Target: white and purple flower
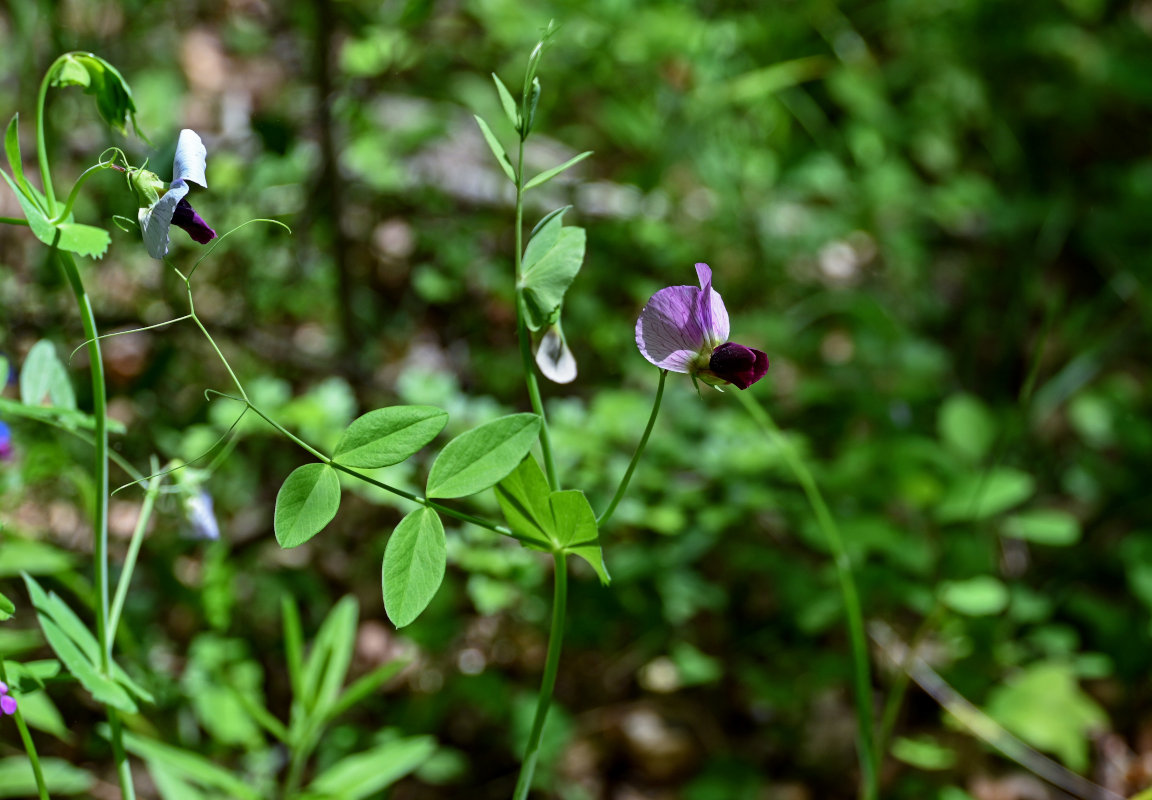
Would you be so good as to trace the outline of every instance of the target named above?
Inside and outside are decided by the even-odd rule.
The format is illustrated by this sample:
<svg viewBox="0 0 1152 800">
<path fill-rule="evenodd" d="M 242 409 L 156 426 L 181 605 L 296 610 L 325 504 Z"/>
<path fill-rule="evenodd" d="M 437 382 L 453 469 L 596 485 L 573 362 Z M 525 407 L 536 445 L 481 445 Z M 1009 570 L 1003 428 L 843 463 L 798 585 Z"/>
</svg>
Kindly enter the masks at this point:
<svg viewBox="0 0 1152 800">
<path fill-rule="evenodd" d="M 661 369 L 687 374 L 715 387 L 731 383 L 744 390 L 765 376 L 770 361 L 764 352 L 728 341 L 730 329 L 728 314 L 720 294 L 712 288 L 712 271 L 706 263 L 696 263 L 696 269 L 700 286 L 673 286 L 662 289 L 653 295 L 642 311 L 636 325 L 635 333 L 637 346 L 646 359 Z"/>
<path fill-rule="evenodd" d="M 174 158 L 172 182 L 166 186 L 155 174 L 145 170 L 133 170 L 131 177 L 132 184 L 145 206 L 139 210 L 139 222 L 147 251 L 153 258 L 160 259 L 167 255 L 169 244 L 169 230 L 172 225 L 182 228 L 198 243 L 205 244 L 218 235 L 196 212 L 186 198 L 193 184 L 206 189 L 206 149 L 198 134 L 188 128 L 180 132 Z"/>
</svg>

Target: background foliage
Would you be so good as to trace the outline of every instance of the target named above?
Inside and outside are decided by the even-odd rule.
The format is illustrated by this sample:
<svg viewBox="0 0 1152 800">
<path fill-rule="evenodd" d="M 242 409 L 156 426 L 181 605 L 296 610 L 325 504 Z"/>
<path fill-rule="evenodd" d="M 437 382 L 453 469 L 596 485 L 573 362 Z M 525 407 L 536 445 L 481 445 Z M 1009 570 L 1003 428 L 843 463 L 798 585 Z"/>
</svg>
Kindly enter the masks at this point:
<svg viewBox="0 0 1152 800">
<path fill-rule="evenodd" d="M 444 437 L 525 406 L 515 347 L 509 194 L 470 116 L 501 117 L 488 72 L 514 80 L 548 18 L 563 28 L 543 61 L 539 132 L 528 160 L 543 168 L 587 149 L 596 155 L 551 184 L 529 221 L 565 201 L 588 232 L 588 261 L 569 295 L 564 327 L 581 369 L 576 385 L 547 390 L 561 472 L 603 504 L 643 428 L 657 376 L 633 347 L 638 308 L 660 286 L 692 282 L 694 261 L 710 262 L 732 315 L 734 339 L 769 352 L 773 368 L 755 391 L 810 460 L 853 551 L 867 616 L 928 644 L 931 663 L 964 695 L 1038 748 L 1123 794 L 1143 788 L 1151 734 L 1152 536 L 1145 492 L 1152 442 L 1148 392 L 1152 83 L 1152 3 L 1097 0 L 1003 3 L 980 0 L 739 3 L 620 0 L 229 3 L 74 0 L 13 4 L 0 14 L 0 109 L 31 108 L 42 71 L 63 50 L 93 50 L 117 66 L 134 88 L 145 142 L 110 137 L 77 92 L 52 95 L 50 146 L 79 171 L 110 143 L 165 166 L 180 127 L 199 129 L 209 146 L 209 186 L 195 206 L 219 231 L 261 215 L 285 220 L 294 236 L 252 225 L 196 273 L 197 309 L 266 410 L 328 447 L 359 412 L 394 402 L 440 405 L 452 414 Z M 804 500 L 776 453 L 730 396 L 696 393 L 676 380 L 632 490 L 603 539 L 613 587 L 577 573 L 551 736 L 552 792 L 568 798 L 834 798 L 854 795 L 849 662 L 834 574 Z M 437 754 L 392 790 L 394 798 L 507 797 L 544 653 L 548 562 L 478 529 L 449 525 L 449 575 L 428 612 L 398 635 L 385 618 L 379 591 L 384 538 L 410 506 L 358 484 L 325 534 L 297 550 L 279 550 L 271 534 L 275 489 L 305 455 L 246 418 L 239 441 L 208 482 L 224 534 L 218 543 L 188 541 L 182 506 L 163 502 L 129 598 L 119 649 L 158 701 L 129 727 L 201 751 L 240 774 L 268 775 L 279 755 L 231 693 L 262 695 L 280 718 L 287 716 L 280 599 L 295 597 L 308 639 L 342 595 L 360 600 L 353 675 L 400 656 L 413 661 L 386 689 L 357 705 L 319 745 L 322 760 L 374 744 L 385 729 L 437 738 Z M 86 584 L 86 446 L 47 427 L 10 420 L 17 458 L 0 466 L 0 586 L 21 598 L 21 569 L 66 592 Z M 107 341 L 113 416 L 126 426 L 115 447 L 138 466 L 153 452 L 191 460 L 231 424 L 233 411 L 201 392 L 228 382 L 195 329 L 179 326 Z M 899 714 L 884 780 L 889 798 L 1025 797 L 1033 780 L 946 720 L 936 703 L 913 688 Z M 0 227 L 0 348 L 18 364 L 39 337 L 70 351 L 82 338 L 55 269 L 24 228 Z M 85 266 L 103 330 L 151 325 L 184 313 L 182 286 L 117 230 L 110 257 Z M 27 706 L 49 754 L 100 773 L 108 754 L 81 695 L 63 684 Z M 76 219 L 104 225 L 135 206 L 111 172 L 90 182 Z M 0 653 L 22 659 L 45 653 L 28 607 L 0 633 Z M 114 533 L 129 535 L 139 498 L 130 490 L 113 498 Z M 395 485 L 415 484 L 428 464 L 416 459 L 384 472 Z M 86 393 L 81 355 L 71 365 L 81 407 Z M 0 756 L 20 747 L 11 726 L 2 727 Z M 877 688 L 890 691 L 896 675 L 880 670 Z M 19 213 L 5 192 L 0 216 Z"/>
</svg>

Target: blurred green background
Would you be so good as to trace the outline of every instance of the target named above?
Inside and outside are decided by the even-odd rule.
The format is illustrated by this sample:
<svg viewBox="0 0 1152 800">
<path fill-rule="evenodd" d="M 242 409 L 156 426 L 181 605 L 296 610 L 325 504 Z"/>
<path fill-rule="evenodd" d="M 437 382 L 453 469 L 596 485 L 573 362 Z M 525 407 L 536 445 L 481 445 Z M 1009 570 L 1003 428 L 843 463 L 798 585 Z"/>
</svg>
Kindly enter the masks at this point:
<svg viewBox="0 0 1152 800">
<path fill-rule="evenodd" d="M 0 10 L 0 108 L 30 121 L 41 74 L 61 51 L 92 50 L 116 65 L 133 88 L 147 143 L 110 134 L 78 91 L 50 95 L 50 148 L 63 186 L 114 143 L 166 176 L 177 131 L 192 126 L 206 139 L 210 189 L 195 196 L 196 209 L 221 233 L 253 217 L 276 217 L 294 232 L 252 225 L 227 240 L 195 276 L 197 310 L 261 405 L 309 440 L 328 447 L 358 413 L 397 402 L 438 404 L 453 415 L 446 435 L 527 405 L 515 345 L 510 194 L 470 115 L 482 113 L 508 142 L 489 72 L 518 87 L 526 57 L 550 18 L 562 29 L 540 67 L 543 92 L 528 163 L 543 169 L 586 149 L 596 154 L 531 198 L 526 222 L 569 202 L 568 222 L 588 227 L 588 258 L 565 307 L 565 330 L 581 371 L 575 385 L 545 388 L 564 485 L 584 488 L 599 509 L 615 489 L 645 422 L 658 375 L 633 346 L 635 315 L 658 287 L 694 282 L 693 262 L 708 261 L 731 314 L 734 340 L 768 351 L 773 367 L 753 391 L 809 459 L 851 548 L 867 616 L 923 643 L 928 661 L 962 694 L 1033 745 L 1123 796 L 1145 787 L 1152 750 L 1152 543 L 1148 293 L 1152 256 L 1152 1 L 800 0 L 768 3 L 498 0 L 480 2 L 27 0 Z M 578 571 L 542 783 L 553 798 L 804 800 L 855 796 L 850 663 L 835 575 L 805 500 L 775 450 L 730 395 L 694 392 L 687 378 L 670 381 L 663 413 L 627 499 L 603 535 L 612 588 Z M 225 715 L 215 686 L 262 687 L 274 714 L 287 713 L 279 599 L 297 598 L 309 637 L 338 598 L 352 593 L 362 605 L 354 674 L 402 654 L 415 665 L 348 715 L 321 746 L 322 760 L 367 746 L 384 726 L 437 737 L 437 757 L 392 789 L 391 798 L 509 797 L 543 661 L 550 588 L 547 561 L 478 529 L 449 526 L 449 576 L 426 615 L 399 634 L 386 622 L 380 596 L 380 556 L 407 503 L 354 485 L 333 525 L 303 548 L 281 552 L 271 534 L 277 486 L 307 455 L 248 418 L 235 447 L 208 481 L 224 536 L 211 545 L 182 538 L 182 507 L 162 503 L 127 605 L 120 660 L 160 698 L 131 728 L 201 752 L 259 783 L 279 767 L 279 754 L 242 712 Z M 0 589 L 24 601 L 18 571 L 32 570 L 68 596 L 87 587 L 88 449 L 48 428 L 11 420 L 17 460 L 0 465 Z M 115 448 L 143 470 L 151 453 L 190 459 L 210 448 L 237 413 L 202 393 L 230 382 L 197 330 L 186 325 L 107 340 L 113 415 L 128 427 Z M 934 701 L 913 687 L 898 712 L 884 770 L 885 798 L 1037 798 L 1038 781 L 948 720 Z M 83 337 L 60 273 L 25 228 L 0 231 L 0 348 L 17 362 L 43 336 L 66 355 Z M 83 265 L 103 330 L 128 330 L 185 314 L 183 287 L 130 236 L 115 229 L 109 256 Z M 41 748 L 111 780 L 97 709 L 65 684 L 49 693 L 63 716 Z M 136 208 L 120 177 L 109 172 L 88 183 L 76 219 L 105 226 Z M 4 657 L 44 656 L 27 604 L 0 635 Z M 140 501 L 132 489 L 113 498 L 113 530 L 122 553 Z M 878 707 L 900 681 L 876 649 Z M 428 458 L 386 471 L 396 485 L 418 485 Z M 20 751 L 14 727 L 0 724 L 0 756 Z M 187 268 L 197 254 L 177 232 L 175 263 Z M 85 405 L 87 370 L 78 355 L 73 380 Z M 468 507 L 496 515 L 490 495 Z M 19 213 L 4 189 L 0 216 Z"/>
</svg>

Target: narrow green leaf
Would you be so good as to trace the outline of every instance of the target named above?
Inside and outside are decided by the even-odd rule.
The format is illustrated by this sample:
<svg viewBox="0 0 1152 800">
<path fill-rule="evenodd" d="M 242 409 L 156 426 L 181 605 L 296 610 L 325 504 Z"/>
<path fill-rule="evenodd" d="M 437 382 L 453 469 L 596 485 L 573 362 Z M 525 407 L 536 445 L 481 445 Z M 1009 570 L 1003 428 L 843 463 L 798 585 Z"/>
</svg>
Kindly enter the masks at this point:
<svg viewBox="0 0 1152 800">
<path fill-rule="evenodd" d="M 526 103 L 527 109 L 527 118 L 522 135 L 525 139 L 534 126 L 538 103 L 542 91 L 540 81 L 534 77 L 528 90 Z"/>
<path fill-rule="evenodd" d="M 537 542 L 545 549 L 551 549 L 553 520 L 549 500 L 550 488 L 543 472 L 534 458 L 529 454 L 517 468 L 499 483 L 495 489 L 496 497 L 511 530 L 520 537 Z"/>
<path fill-rule="evenodd" d="M 274 517 L 274 531 L 280 546 L 287 549 L 301 545 L 311 539 L 333 519 L 338 509 L 340 500 L 340 484 L 334 469 L 326 464 L 313 463 L 299 467 L 288 476 L 277 495 Z"/>
<path fill-rule="evenodd" d="M 244 800 L 261 800 L 262 794 L 247 782 L 209 760 L 189 750 L 164 744 L 124 730 L 123 739 L 126 749 L 151 765 L 159 764 L 197 785 L 223 792 L 228 797 Z"/>
<path fill-rule="evenodd" d="M 0 594 L 0 621 L 8 619 L 12 617 L 15 611 L 15 606 L 12 601 L 1 593 Z"/>
<path fill-rule="evenodd" d="M 40 340 L 33 345 L 26 358 L 20 374 L 20 392 L 22 401 L 29 406 L 47 405 L 72 410 L 76 409 L 75 395 L 65 367 L 56 354 L 54 345 L 49 340 Z"/>
<path fill-rule="evenodd" d="M 14 400 L 0 397 L 0 414 L 30 419 L 55 425 L 68 430 L 93 430 L 95 425 L 94 417 L 77 410 L 43 406 L 30 406 Z M 124 433 L 125 429 L 122 423 L 109 419 L 108 430 L 113 433 Z M 7 571 L 8 563 L 6 559 L 0 566 L 0 574 L 14 574 Z"/>
<path fill-rule="evenodd" d="M 15 183 L 26 192 L 27 181 L 24 175 L 22 158 L 19 145 L 18 121 L 19 115 L 15 114 L 7 127 L 4 144 L 6 154 Z"/>
<path fill-rule="evenodd" d="M 399 673 L 410 661 L 397 659 L 380 666 L 353 682 L 340 696 L 330 708 L 324 721 L 330 721 L 342 713 L 358 704 L 367 698 L 381 686 Z"/>
<path fill-rule="evenodd" d="M 525 185 L 525 189 L 533 188 L 544 183 L 592 155 L 593 151 L 585 151 L 560 165 L 544 171 L 531 178 Z"/>
<path fill-rule="evenodd" d="M 517 180 L 514 168 L 510 159 L 507 153 L 484 120 L 477 115 L 474 115 L 476 120 L 487 143 L 508 178 L 515 184 Z"/>
<path fill-rule="evenodd" d="M 63 742 L 70 743 L 74 741 L 73 731 L 65 721 L 59 709 L 45 690 L 34 688 L 21 690 L 13 689 L 20 692 L 19 707 L 26 723 L 29 727 L 43 731 Z M 9 685 L 11 689 L 13 683 L 9 674 Z M 59 666 L 59 662 L 53 659 L 51 663 Z"/>
<path fill-rule="evenodd" d="M 402 462 L 430 442 L 442 431 L 448 420 L 448 414 L 439 408 L 428 406 L 396 406 L 371 411 L 357 419 L 345 430 L 335 448 L 333 460 L 343 465 L 358 468 L 378 468 Z"/>
<path fill-rule="evenodd" d="M 294 601 L 291 597 L 286 594 L 281 597 L 282 622 L 286 663 L 293 698 L 303 698 L 303 637 L 299 614 Z"/>
<path fill-rule="evenodd" d="M 407 514 L 397 526 L 387 544 L 382 567 L 382 584 L 384 605 L 389 618 L 398 629 L 408 625 L 422 613 L 437 592 L 444 576 L 446 565 L 446 545 L 444 528 L 436 512 L 426 506 Z"/>
<path fill-rule="evenodd" d="M 283 743 L 291 744 L 291 737 L 288 728 L 263 705 L 250 696 L 249 692 L 234 686 L 229 686 L 225 702 L 238 704 L 257 723 L 269 734 Z"/>
<path fill-rule="evenodd" d="M 302 683 L 305 705 L 314 715 L 322 718 L 327 715 L 346 677 L 354 649 L 358 614 L 358 604 L 354 596 L 346 595 L 331 610 L 317 633 L 304 668 Z"/>
<path fill-rule="evenodd" d="M 505 85 L 495 73 L 492 73 L 492 77 L 495 83 L 500 99 L 502 106 L 507 118 L 515 130 L 520 131 L 521 127 L 520 119 L 516 104 L 511 94 Z"/>
<path fill-rule="evenodd" d="M 436 748 L 435 740 L 427 735 L 392 740 L 365 752 L 348 756 L 331 765 L 308 786 L 308 793 L 341 800 L 358 800 L 377 794 L 417 768 L 431 756 Z"/>
<path fill-rule="evenodd" d="M 154 761 L 147 762 L 147 769 L 156 787 L 156 792 L 162 800 L 209 800 L 208 795 L 196 788 L 187 780 L 178 774 L 169 767 Z"/>
<path fill-rule="evenodd" d="M 87 793 L 92 789 L 95 779 L 89 772 L 73 765 L 63 759 L 41 757 L 40 764 L 44 780 L 49 793 L 53 795 L 75 795 Z M 0 798 L 27 798 L 39 796 L 35 775 L 30 762 L 26 756 L 8 756 L 0 760 Z"/>
<path fill-rule="evenodd" d="M 99 645 L 94 635 L 71 609 L 64 600 L 54 593 L 45 592 L 41 586 L 29 574 L 22 574 L 24 580 L 34 607 L 43 615 L 56 623 L 61 629 L 78 647 L 87 659 L 94 664 L 99 660 Z"/>
<path fill-rule="evenodd" d="M 121 686 L 134 695 L 141 701 L 151 704 L 155 702 L 154 696 L 148 691 L 141 686 L 127 674 L 114 660 L 111 664 L 112 678 Z"/>
<path fill-rule="evenodd" d="M 26 662 L 18 662 L 6 660 L 2 663 L 7 674 L 10 688 L 19 693 L 28 693 L 44 688 L 44 682 L 58 675 L 61 668 L 60 662 L 54 659 L 44 659 Z"/>
<path fill-rule="evenodd" d="M 427 496 L 431 498 L 451 498 L 471 495 L 493 486 L 516 468 L 540 433 L 541 419 L 534 414 L 522 413 L 502 417 L 458 436 L 446 445 L 433 464 L 428 479 Z"/>
<path fill-rule="evenodd" d="M 39 614 L 39 620 L 46 639 L 69 673 L 79 681 L 91 694 L 98 701 L 112 706 L 127 713 L 136 713 L 138 708 L 126 691 L 117 683 L 99 673 L 96 667 L 61 629 L 45 615 Z"/>
</svg>

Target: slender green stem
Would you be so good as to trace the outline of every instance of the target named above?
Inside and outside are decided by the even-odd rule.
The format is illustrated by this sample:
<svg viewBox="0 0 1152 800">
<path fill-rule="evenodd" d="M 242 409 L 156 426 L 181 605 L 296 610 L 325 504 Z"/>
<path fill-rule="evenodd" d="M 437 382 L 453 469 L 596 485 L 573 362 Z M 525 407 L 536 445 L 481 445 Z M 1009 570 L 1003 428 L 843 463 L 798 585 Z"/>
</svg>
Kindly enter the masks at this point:
<svg viewBox="0 0 1152 800">
<path fill-rule="evenodd" d="M 524 158 L 525 140 L 523 135 L 520 140 L 516 177 L 515 236 L 515 261 L 517 328 L 518 340 L 529 398 L 534 412 L 542 419 L 540 441 L 548 483 L 553 492 L 560 488 L 547 420 L 541 398 L 526 320 L 526 307 L 520 282 L 522 269 L 523 236 Z"/>
<path fill-rule="evenodd" d="M 191 313 L 174 319 L 165 321 L 144 327 L 118 331 L 102 334 L 100 339 L 108 339 L 119 336 L 144 332 L 163 327 L 191 318 Z M 69 363 L 74 356 L 76 352 L 85 347 L 87 343 L 85 342 L 79 345 L 69 354 Z"/>
<path fill-rule="evenodd" d="M 547 656 L 533 724 L 514 794 L 514 800 L 526 800 L 530 789 L 538 757 L 544 727 L 553 695 L 563 641 L 567 598 L 567 574 L 566 559 L 563 553 L 554 552 L 554 603 Z"/>
<path fill-rule="evenodd" d="M 98 171 L 108 168 L 108 164 L 99 163 L 89 168 L 78 177 L 63 207 L 55 217 L 50 220 L 54 225 L 64 221 L 70 213 L 78 196 L 79 190 L 86 181 L 90 177 Z"/>
<path fill-rule="evenodd" d="M 142 543 L 143 537 L 151 518 L 155 502 L 158 495 L 162 476 L 154 474 L 148 482 L 144 498 L 117 586 L 109 617 L 109 638 L 114 641 L 120 618 L 134 569 Z M 154 462 L 153 473 L 159 467 Z"/>
<path fill-rule="evenodd" d="M 943 613 L 944 607 L 938 600 L 936 605 L 917 628 L 906 650 L 904 660 L 896 666 L 901 667 L 892 682 L 883 711 L 877 735 L 877 752 L 885 752 L 896 723 L 898 714 L 907 692 L 911 678 L 907 663 L 918 650 L 923 640 L 936 625 Z"/>
<path fill-rule="evenodd" d="M 121 800 L 135 800 L 134 784 L 129 760 L 123 745 L 123 734 L 122 725 L 119 713 L 115 708 L 107 706 L 107 714 L 110 725 L 113 755 L 117 768 L 117 774 L 121 790 Z"/>
<path fill-rule="evenodd" d="M 597 526 L 601 527 L 609 520 L 626 492 L 633 473 L 645 448 L 650 435 L 654 427 L 660 408 L 666 381 L 668 370 L 661 370 L 658 388 L 651 413 L 648 422 L 629 465 L 614 496 L 608 506 L 597 519 Z"/>
<path fill-rule="evenodd" d="M 100 649 L 100 667 L 103 674 L 111 674 L 112 639 L 109 627 L 108 503 L 109 491 L 109 456 L 107 418 L 107 396 L 100 341 L 91 300 L 84 287 L 75 261 L 70 253 L 56 249 L 55 251 L 74 294 L 80 314 L 88 349 L 93 401 L 96 492 L 94 508 L 93 555 L 97 596 L 96 631 Z M 121 787 L 122 797 L 128 800 L 135 797 L 130 764 L 124 751 L 118 713 L 110 706 L 105 706 L 111 727 L 113 752 Z"/>
<path fill-rule="evenodd" d="M 833 557 L 843 599 L 853 658 L 858 747 L 861 773 L 860 796 L 866 800 L 876 800 L 879 796 L 879 762 L 876 748 L 872 706 L 872 682 L 862 610 L 850 560 L 835 520 L 830 512 L 808 467 L 781 433 L 771 417 L 750 393 L 737 391 L 737 396 L 755 421 L 760 425 L 779 448 L 789 468 L 802 488 L 816 517 Z"/>
<path fill-rule="evenodd" d="M 300 746 L 292 746 L 289 766 L 284 785 L 283 798 L 289 798 L 295 795 L 298 790 L 303 778 L 303 772 L 311 747 Z"/>
<path fill-rule="evenodd" d="M 31 765 L 40 800 L 50 800 L 42 768 L 35 745 L 30 732 L 23 717 L 18 703 L 13 718 L 16 724 L 23 744 Z M 0 680 L 9 685 L 9 679 L 3 664 L 4 659 L 0 658 Z"/>
<path fill-rule="evenodd" d="M 51 218 L 56 217 L 56 200 L 50 171 L 46 144 L 44 120 L 47 94 L 51 79 L 55 72 L 57 66 L 67 55 L 62 55 L 55 60 L 45 74 L 40 85 L 37 104 L 36 130 L 38 163 L 45 197 L 47 202 L 46 214 Z"/>
<path fill-rule="evenodd" d="M 251 404 L 244 388 L 227 360 L 209 332 L 199 319 L 195 312 L 193 298 L 189 278 L 184 278 L 188 294 L 189 314 L 208 341 L 232 379 L 245 403 L 256 410 Z"/>
<path fill-rule="evenodd" d="M 482 518 L 449 507 L 394 486 L 389 485 L 353 468 L 340 464 L 289 431 L 249 401 L 227 395 L 222 395 L 239 402 L 244 402 L 250 409 L 283 435 L 294 443 L 314 456 L 323 463 L 367 483 L 416 503 L 426 506 L 446 515 L 521 541 L 531 541 L 519 536 L 506 527 L 491 522 Z"/>
<path fill-rule="evenodd" d="M 98 599 L 97 628 L 97 638 L 100 642 L 100 667 L 105 672 L 109 671 L 111 658 L 111 643 L 107 636 L 107 628 L 109 604 L 107 507 L 109 483 L 109 471 L 106 388 L 99 337 L 91 300 L 84 287 L 75 261 L 70 253 L 58 249 L 56 253 L 71 287 L 80 313 L 89 355 L 93 405 L 96 489 L 93 548 Z"/>
<path fill-rule="evenodd" d="M 0 216 L 0 224 L 7 224 L 27 226 L 29 225 L 28 220 L 23 218 L 16 218 Z"/>
</svg>

